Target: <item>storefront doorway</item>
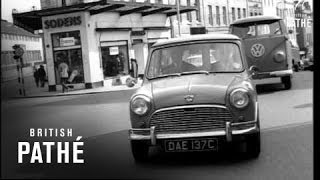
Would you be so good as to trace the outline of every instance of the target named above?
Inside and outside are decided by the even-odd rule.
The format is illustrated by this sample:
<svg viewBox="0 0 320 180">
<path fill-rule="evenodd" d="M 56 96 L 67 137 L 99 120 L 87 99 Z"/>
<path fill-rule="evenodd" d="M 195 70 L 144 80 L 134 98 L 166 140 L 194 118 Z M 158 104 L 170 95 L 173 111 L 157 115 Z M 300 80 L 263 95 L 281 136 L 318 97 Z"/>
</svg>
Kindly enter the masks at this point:
<svg viewBox="0 0 320 180">
<path fill-rule="evenodd" d="M 129 65 L 128 46 L 127 41 L 119 41 L 115 42 L 102 42 L 101 45 L 102 61 L 104 78 L 106 79 L 119 76 L 120 75 L 126 75 L 130 72 L 128 70 Z"/>
<path fill-rule="evenodd" d="M 61 84 L 61 80 L 59 67 L 60 67 L 63 62 L 67 65 L 68 73 L 68 83 L 74 84 L 79 83 L 84 83 L 84 78 L 83 63 L 81 45 L 80 35 L 80 31 L 71 31 L 73 32 L 68 32 L 58 33 L 52 34 L 53 48 L 54 65 L 55 69 L 56 84 Z"/>
</svg>

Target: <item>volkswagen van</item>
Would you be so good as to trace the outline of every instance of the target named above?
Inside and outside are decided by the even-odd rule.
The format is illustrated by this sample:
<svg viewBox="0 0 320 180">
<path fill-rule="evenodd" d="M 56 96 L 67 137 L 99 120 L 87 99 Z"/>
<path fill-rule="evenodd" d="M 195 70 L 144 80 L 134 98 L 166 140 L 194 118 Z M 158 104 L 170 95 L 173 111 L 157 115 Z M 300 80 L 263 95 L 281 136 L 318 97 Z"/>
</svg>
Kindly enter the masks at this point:
<svg viewBox="0 0 320 180">
<path fill-rule="evenodd" d="M 132 154 L 136 161 L 147 160 L 150 146 L 159 146 L 167 153 L 175 152 L 179 153 L 201 151 L 208 151 L 212 152 L 221 151 L 230 147 L 242 144 L 245 149 L 242 153 L 251 157 L 258 157 L 260 150 L 260 129 L 258 103 L 256 90 L 252 83 L 252 76 L 255 72 L 254 67 L 249 68 L 246 59 L 245 53 L 240 40 L 237 36 L 229 34 L 214 34 L 210 35 L 195 35 L 188 37 L 175 38 L 155 43 L 152 47 L 148 59 L 142 85 L 132 96 L 130 102 L 130 116 L 131 128 L 129 132 Z"/>
<path fill-rule="evenodd" d="M 245 49 L 245 53 L 249 66 L 257 66 L 258 72 L 253 77 L 254 79 L 258 79 L 280 77 L 281 81 L 284 85 L 285 89 L 291 89 L 291 80 L 293 72 L 293 63 L 297 61 L 294 58 L 292 54 L 292 49 L 287 30 L 285 25 L 283 21 L 280 17 L 272 16 L 254 16 L 237 20 L 233 22 L 230 26 L 230 33 L 236 35 L 242 39 Z M 288 32 L 292 34 L 292 31 Z"/>
</svg>

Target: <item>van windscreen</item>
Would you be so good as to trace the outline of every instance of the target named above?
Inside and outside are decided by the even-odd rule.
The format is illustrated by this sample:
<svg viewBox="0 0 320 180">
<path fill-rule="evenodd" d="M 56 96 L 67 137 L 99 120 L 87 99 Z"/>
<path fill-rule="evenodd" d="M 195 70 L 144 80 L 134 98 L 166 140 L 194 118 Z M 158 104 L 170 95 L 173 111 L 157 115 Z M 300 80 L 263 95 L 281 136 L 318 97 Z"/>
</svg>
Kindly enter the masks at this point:
<svg viewBox="0 0 320 180">
<path fill-rule="evenodd" d="M 261 22 L 256 22 L 252 23 L 238 24 L 232 25 L 231 29 L 231 33 L 238 36 L 240 38 L 246 39 L 247 38 L 258 36 L 271 35 L 282 34 L 282 33 L 279 21 L 265 21 Z"/>
</svg>

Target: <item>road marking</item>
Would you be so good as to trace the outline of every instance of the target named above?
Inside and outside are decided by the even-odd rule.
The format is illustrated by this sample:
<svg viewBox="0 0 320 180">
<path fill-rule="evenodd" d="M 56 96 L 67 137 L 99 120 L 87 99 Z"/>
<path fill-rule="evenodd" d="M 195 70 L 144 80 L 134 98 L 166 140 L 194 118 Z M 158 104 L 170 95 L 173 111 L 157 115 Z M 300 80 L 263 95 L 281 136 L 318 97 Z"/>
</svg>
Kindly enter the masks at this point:
<svg viewBox="0 0 320 180">
<path fill-rule="evenodd" d="M 296 123 L 290 124 L 279 126 L 271 127 L 263 129 L 263 127 L 261 130 L 262 132 L 266 132 L 278 130 L 292 128 L 296 127 L 303 126 L 313 125 L 313 122 L 304 122 L 300 123 Z"/>
</svg>

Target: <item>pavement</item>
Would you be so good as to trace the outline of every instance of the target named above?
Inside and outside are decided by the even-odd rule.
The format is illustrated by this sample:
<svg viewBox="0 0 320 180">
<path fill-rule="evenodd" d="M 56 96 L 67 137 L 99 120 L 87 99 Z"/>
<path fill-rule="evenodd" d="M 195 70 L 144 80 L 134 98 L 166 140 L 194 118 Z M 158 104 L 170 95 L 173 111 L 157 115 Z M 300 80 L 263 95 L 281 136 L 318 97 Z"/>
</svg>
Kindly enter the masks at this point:
<svg viewBox="0 0 320 180">
<path fill-rule="evenodd" d="M 117 91 L 126 90 L 132 90 L 136 89 L 141 86 L 142 80 L 138 80 L 138 82 L 135 86 L 131 87 L 127 87 L 126 84 L 118 85 L 115 86 L 111 85 L 111 80 L 106 80 L 105 82 L 106 86 L 97 88 L 90 89 L 86 89 L 82 86 L 76 87 L 74 88 L 70 88 L 68 92 L 63 93 L 62 91 L 62 87 L 63 86 L 57 85 L 56 89 L 58 90 L 49 92 L 48 83 L 46 82 L 44 87 L 37 87 L 35 82 L 33 76 L 28 76 L 24 78 L 24 82 L 25 96 L 20 94 L 19 89 L 23 89 L 23 86 L 19 83 L 17 79 L 4 82 L 1 83 L 1 99 L 24 98 L 44 97 L 59 96 L 78 95 L 89 94 L 93 94 L 97 93 Z"/>
</svg>

